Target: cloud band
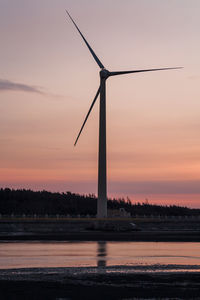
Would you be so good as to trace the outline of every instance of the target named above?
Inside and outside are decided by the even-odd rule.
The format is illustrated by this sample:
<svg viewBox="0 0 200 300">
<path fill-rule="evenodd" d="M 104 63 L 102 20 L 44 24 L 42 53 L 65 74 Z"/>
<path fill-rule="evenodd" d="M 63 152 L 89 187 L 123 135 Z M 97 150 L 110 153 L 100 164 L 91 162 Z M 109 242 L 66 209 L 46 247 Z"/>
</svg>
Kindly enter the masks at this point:
<svg viewBox="0 0 200 300">
<path fill-rule="evenodd" d="M 32 93 L 36 93 L 43 94 L 43 92 L 37 87 L 25 84 L 13 82 L 8 80 L 0 79 L 0 92 L 9 91 L 20 91 Z"/>
</svg>

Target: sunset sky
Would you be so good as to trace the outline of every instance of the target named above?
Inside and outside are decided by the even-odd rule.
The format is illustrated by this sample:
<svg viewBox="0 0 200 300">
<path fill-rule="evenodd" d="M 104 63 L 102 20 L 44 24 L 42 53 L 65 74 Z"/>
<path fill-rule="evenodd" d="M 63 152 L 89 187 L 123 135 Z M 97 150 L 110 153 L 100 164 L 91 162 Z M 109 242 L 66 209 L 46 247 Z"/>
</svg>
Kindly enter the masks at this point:
<svg viewBox="0 0 200 300">
<path fill-rule="evenodd" d="M 104 65 L 109 71 L 181 66 L 185 69 L 118 76 L 107 79 L 107 133 L 108 173 L 108 197 L 129 197 L 133 202 L 148 199 L 149 203 L 174 204 L 200 208 L 200 0 L 124 0 L 33 0 L 0 0 L 0 41 L 1 45 L 0 68 L 0 187 L 21 188 L 30 188 L 35 190 L 66 191 L 81 193 L 97 193 L 98 124 L 99 118 L 99 100 L 95 105 L 76 147 L 72 146 L 99 85 L 99 69 L 93 58 L 66 14 L 65 9 L 68 9 L 92 47 Z"/>
</svg>

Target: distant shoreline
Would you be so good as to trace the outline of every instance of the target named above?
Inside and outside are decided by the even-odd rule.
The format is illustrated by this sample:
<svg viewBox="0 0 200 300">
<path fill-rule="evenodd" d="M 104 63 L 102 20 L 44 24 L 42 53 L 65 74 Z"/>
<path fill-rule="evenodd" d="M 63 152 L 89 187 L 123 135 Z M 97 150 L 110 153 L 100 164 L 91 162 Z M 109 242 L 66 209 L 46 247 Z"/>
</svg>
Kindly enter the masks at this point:
<svg viewBox="0 0 200 300">
<path fill-rule="evenodd" d="M 200 242 L 200 220 L 173 220 L 141 219 L 109 219 L 103 220 L 93 219 L 68 219 L 62 220 L 50 219 L 34 220 L 36 219 L 16 220 L 10 220 L 0 219 L 0 241 L 28 240 L 65 241 L 116 241 L 133 241 L 178 242 Z"/>
<path fill-rule="evenodd" d="M 200 231 L 147 231 L 125 232 L 112 232 L 90 231 L 83 232 L 76 232 L 48 233 L 43 234 L 25 233 L 7 233 L 5 234 L 1 233 L 0 237 L 0 241 L 33 241 L 37 240 L 44 241 L 101 241 L 99 240 L 108 241 L 132 241 L 155 242 L 200 242 Z"/>
</svg>

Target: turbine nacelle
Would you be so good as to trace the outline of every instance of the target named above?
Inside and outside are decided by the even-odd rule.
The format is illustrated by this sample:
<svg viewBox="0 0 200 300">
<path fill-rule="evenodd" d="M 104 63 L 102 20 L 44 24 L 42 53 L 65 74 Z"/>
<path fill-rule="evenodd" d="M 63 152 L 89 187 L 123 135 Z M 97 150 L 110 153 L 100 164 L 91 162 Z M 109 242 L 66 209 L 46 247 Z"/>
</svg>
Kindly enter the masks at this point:
<svg viewBox="0 0 200 300">
<path fill-rule="evenodd" d="M 105 79 L 105 80 L 110 76 L 110 72 L 106 69 L 104 68 L 99 72 L 100 76 L 101 79 Z"/>
</svg>

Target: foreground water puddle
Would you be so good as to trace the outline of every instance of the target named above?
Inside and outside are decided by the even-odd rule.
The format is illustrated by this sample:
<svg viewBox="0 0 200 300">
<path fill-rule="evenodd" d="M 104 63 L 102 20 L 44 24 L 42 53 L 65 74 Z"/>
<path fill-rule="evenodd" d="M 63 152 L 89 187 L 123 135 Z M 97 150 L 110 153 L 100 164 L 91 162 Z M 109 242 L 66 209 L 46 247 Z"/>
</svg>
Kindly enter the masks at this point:
<svg viewBox="0 0 200 300">
<path fill-rule="evenodd" d="M 133 272 L 137 271 L 146 272 L 165 271 L 172 272 L 177 271 L 181 272 L 190 271 L 200 271 L 200 243 L 165 242 L 107 242 L 103 241 L 95 242 L 38 242 L 6 242 L 0 243 L 0 269 L 42 268 L 59 268 L 64 267 L 83 268 L 96 267 L 100 269 L 108 266 L 108 272 L 115 272 L 116 268 L 120 272 Z"/>
</svg>

